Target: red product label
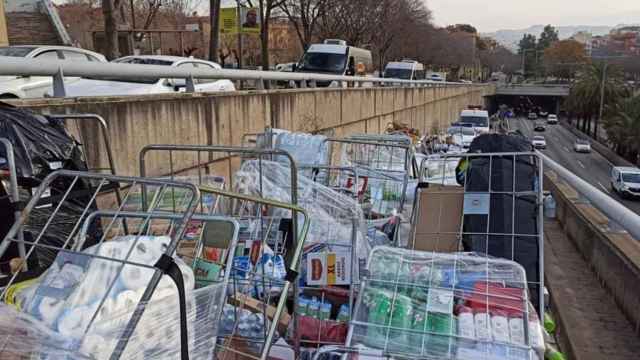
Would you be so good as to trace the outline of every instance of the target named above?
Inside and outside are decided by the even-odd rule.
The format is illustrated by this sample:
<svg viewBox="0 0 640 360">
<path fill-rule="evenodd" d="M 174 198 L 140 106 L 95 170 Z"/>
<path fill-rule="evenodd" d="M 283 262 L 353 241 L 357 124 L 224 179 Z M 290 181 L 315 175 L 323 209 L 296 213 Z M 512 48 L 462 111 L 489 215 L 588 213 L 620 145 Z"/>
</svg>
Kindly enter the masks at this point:
<svg viewBox="0 0 640 360">
<path fill-rule="evenodd" d="M 475 283 L 473 292 L 468 299 L 469 305 L 476 312 L 486 312 L 487 308 L 492 313 L 503 311 L 512 316 L 516 314 L 523 314 L 525 307 L 524 289 L 510 288 L 503 287 L 498 284 L 494 284 L 482 282 Z"/>
</svg>

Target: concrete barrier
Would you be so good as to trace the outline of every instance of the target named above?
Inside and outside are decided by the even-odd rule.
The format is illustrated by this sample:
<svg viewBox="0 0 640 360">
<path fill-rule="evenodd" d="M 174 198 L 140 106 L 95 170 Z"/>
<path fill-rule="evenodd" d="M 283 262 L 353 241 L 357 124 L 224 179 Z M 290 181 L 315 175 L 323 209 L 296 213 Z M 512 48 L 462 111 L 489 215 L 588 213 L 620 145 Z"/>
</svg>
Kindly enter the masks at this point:
<svg viewBox="0 0 640 360">
<path fill-rule="evenodd" d="M 470 104 L 483 103 L 483 97 L 493 95 L 495 86 L 473 86 L 417 88 L 367 88 L 252 91 L 225 93 L 166 94 L 122 97 L 93 97 L 19 100 L 11 101 L 14 105 L 28 108 L 40 113 L 98 113 L 108 121 L 109 134 L 115 154 L 116 169 L 119 174 L 138 175 L 138 152 L 147 144 L 185 144 L 240 145 L 243 134 L 263 131 L 266 126 L 308 132 L 332 130 L 336 137 L 352 133 L 379 133 L 392 121 L 404 123 L 421 130 L 444 127 L 457 118 L 460 110 Z M 95 149 L 98 154 L 92 167 L 106 167 L 106 155 L 98 152 L 100 140 L 95 129 L 91 124 L 83 124 L 77 131 L 81 132 L 84 139 L 89 139 L 85 145 Z M 165 174 L 168 170 L 165 164 L 152 157 L 148 163 L 151 175 Z M 191 165 L 186 158 L 183 164 L 185 168 Z"/>
<path fill-rule="evenodd" d="M 625 232 L 613 231 L 607 227 L 608 219 L 594 207 L 581 201 L 575 191 L 561 180 L 552 171 L 547 171 L 545 177 L 545 185 L 553 193 L 557 205 L 556 209 L 557 219 L 561 224 L 565 233 L 614 299 L 617 305 L 634 327 L 636 334 L 640 334 L 640 287 L 636 284 L 640 283 L 640 242 Z M 576 306 L 572 304 L 564 304 L 568 306 Z"/>
</svg>

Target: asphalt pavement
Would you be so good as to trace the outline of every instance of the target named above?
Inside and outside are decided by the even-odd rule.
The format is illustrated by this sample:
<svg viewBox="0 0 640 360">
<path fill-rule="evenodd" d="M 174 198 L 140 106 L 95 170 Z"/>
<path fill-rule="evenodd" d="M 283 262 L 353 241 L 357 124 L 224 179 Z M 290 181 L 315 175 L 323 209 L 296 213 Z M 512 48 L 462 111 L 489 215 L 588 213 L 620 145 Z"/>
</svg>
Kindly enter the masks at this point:
<svg viewBox="0 0 640 360">
<path fill-rule="evenodd" d="M 594 150 L 590 153 L 578 153 L 573 150 L 573 145 L 577 137 L 567 129 L 560 125 L 553 125 L 545 124 L 545 132 L 538 132 L 533 129 L 535 121 L 522 118 L 509 119 L 511 130 L 519 129 L 526 137 L 531 138 L 534 134 L 544 136 L 547 144 L 547 149 L 541 151 L 548 156 L 592 185 L 604 192 L 636 213 L 640 215 L 640 201 L 624 199 L 618 194 L 613 191 L 610 184 L 609 176 L 612 165 L 604 157 Z"/>
</svg>

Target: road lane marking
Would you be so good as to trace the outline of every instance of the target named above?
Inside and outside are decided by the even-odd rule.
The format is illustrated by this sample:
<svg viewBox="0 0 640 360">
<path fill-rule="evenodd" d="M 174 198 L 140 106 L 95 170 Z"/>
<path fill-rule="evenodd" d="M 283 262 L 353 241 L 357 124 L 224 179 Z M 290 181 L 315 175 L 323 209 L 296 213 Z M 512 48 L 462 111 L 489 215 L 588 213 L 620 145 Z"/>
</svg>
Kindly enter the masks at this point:
<svg viewBox="0 0 640 360">
<path fill-rule="evenodd" d="M 565 146 L 562 147 L 568 152 L 570 152 L 569 148 Z"/>
<path fill-rule="evenodd" d="M 602 183 L 598 182 L 599 186 L 607 193 L 611 193 L 610 192 Z"/>
<path fill-rule="evenodd" d="M 583 168 L 587 168 L 585 166 L 581 161 L 577 160 L 578 164 Z"/>
</svg>

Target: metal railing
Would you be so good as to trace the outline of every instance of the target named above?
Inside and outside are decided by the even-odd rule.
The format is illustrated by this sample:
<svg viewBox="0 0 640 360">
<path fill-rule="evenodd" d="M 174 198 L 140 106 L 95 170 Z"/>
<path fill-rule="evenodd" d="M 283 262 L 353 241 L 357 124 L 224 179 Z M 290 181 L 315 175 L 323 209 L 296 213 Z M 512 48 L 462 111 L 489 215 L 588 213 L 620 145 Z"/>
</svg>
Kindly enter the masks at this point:
<svg viewBox="0 0 640 360">
<path fill-rule="evenodd" d="M 588 199 L 590 203 L 625 230 L 636 239 L 640 239 L 640 216 L 610 196 L 581 178 L 539 151 L 536 151 L 543 160 L 546 167 L 552 170 L 569 185 L 583 196 Z"/>
<path fill-rule="evenodd" d="M 354 87 L 371 86 L 431 87 L 482 86 L 485 84 L 469 84 L 453 82 L 440 82 L 429 80 L 408 80 L 362 76 L 350 76 L 308 73 L 244 70 L 191 68 L 182 68 L 157 65 L 126 64 L 120 63 L 106 63 L 60 60 L 43 60 L 24 58 L 0 56 L 0 76 L 53 76 L 53 93 L 55 97 L 64 97 L 66 93 L 64 81 L 65 76 L 97 78 L 141 79 L 152 79 L 177 78 L 186 79 L 185 92 L 195 92 L 194 79 L 223 79 L 241 81 L 255 81 L 257 90 L 265 89 L 265 82 L 283 82 L 292 88 L 315 88 L 320 83 L 334 84 L 341 87 L 348 86 Z"/>
</svg>

